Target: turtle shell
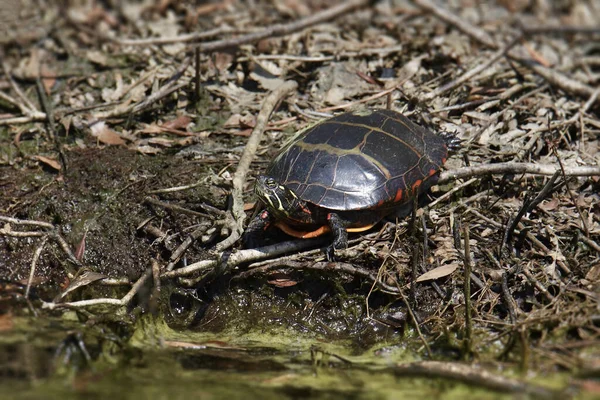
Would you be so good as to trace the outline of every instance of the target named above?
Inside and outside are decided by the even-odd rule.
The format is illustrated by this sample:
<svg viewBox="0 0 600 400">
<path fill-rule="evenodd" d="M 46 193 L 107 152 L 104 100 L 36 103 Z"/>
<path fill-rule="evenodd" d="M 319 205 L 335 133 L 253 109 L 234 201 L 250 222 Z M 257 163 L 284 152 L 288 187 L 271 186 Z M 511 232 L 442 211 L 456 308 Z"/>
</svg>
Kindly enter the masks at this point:
<svg viewBox="0 0 600 400">
<path fill-rule="evenodd" d="M 385 109 L 372 109 L 359 112 L 348 112 L 323 121 L 302 131 L 284 147 L 268 168 L 266 174 L 293 191 L 300 199 L 328 209 L 343 211 L 370 209 L 385 209 L 399 207 L 411 201 L 415 195 L 428 189 L 435 181 L 435 176 L 446 160 L 448 152 L 446 142 L 443 138 L 412 122 L 400 113 Z"/>
</svg>

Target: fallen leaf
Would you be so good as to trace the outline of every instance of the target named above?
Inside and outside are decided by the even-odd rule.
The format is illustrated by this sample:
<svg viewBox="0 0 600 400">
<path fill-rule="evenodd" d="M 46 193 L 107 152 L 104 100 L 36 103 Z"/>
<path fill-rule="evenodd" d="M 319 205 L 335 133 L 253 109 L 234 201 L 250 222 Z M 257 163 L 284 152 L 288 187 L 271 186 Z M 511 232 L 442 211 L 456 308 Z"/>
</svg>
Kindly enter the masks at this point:
<svg viewBox="0 0 600 400">
<path fill-rule="evenodd" d="M 277 287 L 283 288 L 284 287 L 289 287 L 297 285 L 298 282 L 290 280 L 282 279 L 277 279 L 273 280 L 269 280 L 267 281 L 268 283 Z"/>
<path fill-rule="evenodd" d="M 97 138 L 102 143 L 110 145 L 124 145 L 125 141 L 120 137 L 118 133 L 111 129 L 106 125 L 104 121 L 101 121 L 94 124 L 90 128 L 93 136 Z"/>
<path fill-rule="evenodd" d="M 274 273 L 270 275 L 270 279 L 266 282 L 280 288 L 294 286 L 298 284 L 298 282 L 289 278 L 286 274 L 280 273 Z"/>
<path fill-rule="evenodd" d="M 57 160 L 43 156 L 38 155 L 34 156 L 33 157 L 33 158 L 43 163 L 51 168 L 55 170 L 60 171 L 62 167 L 60 163 Z"/>
<path fill-rule="evenodd" d="M 181 115 L 174 119 L 161 124 L 161 127 L 169 129 L 184 129 L 189 125 L 192 120 L 189 116 Z"/>
<path fill-rule="evenodd" d="M 85 252 L 87 229 L 84 233 L 82 238 L 77 248 L 75 253 L 75 257 L 77 260 L 82 261 Z"/>
<path fill-rule="evenodd" d="M 42 82 L 46 93 L 48 96 L 51 94 L 51 90 L 54 85 L 56 81 L 56 76 L 57 76 L 56 72 L 51 69 L 44 64 L 41 67 Z"/>
<path fill-rule="evenodd" d="M 0 315 L 0 332 L 4 332 L 12 330 L 14 326 L 13 317 L 11 312 L 10 312 Z"/>
<path fill-rule="evenodd" d="M 454 263 L 452 264 L 446 264 L 428 271 L 417 278 L 415 282 L 421 282 L 429 280 L 433 280 L 441 278 L 449 275 L 453 273 L 459 266 L 458 264 Z"/>
<path fill-rule="evenodd" d="M 151 155 L 160 153 L 161 151 L 160 149 L 152 146 L 146 145 L 138 145 L 135 150 L 143 154 L 147 154 Z"/>
<path fill-rule="evenodd" d="M 586 274 L 585 279 L 592 282 L 597 282 L 600 278 L 600 264 L 595 264 L 597 265 L 592 266 Z"/>
<path fill-rule="evenodd" d="M 546 201 L 543 202 L 538 205 L 538 207 L 545 211 L 551 211 L 556 210 L 559 204 L 559 200 L 557 198 L 553 198 L 553 199 Z"/>
<path fill-rule="evenodd" d="M 154 137 L 156 138 L 152 138 L 148 139 L 147 143 L 150 144 L 154 144 L 165 147 L 170 147 L 173 145 L 173 141 L 166 138 L 158 137 Z"/>
<path fill-rule="evenodd" d="M 89 284 L 102 279 L 107 278 L 107 276 L 103 274 L 98 273 L 91 271 L 86 271 L 74 279 L 66 290 L 57 296 L 54 300 L 55 302 L 62 299 L 68 294 L 73 291 L 81 287 L 89 285 Z"/>
</svg>

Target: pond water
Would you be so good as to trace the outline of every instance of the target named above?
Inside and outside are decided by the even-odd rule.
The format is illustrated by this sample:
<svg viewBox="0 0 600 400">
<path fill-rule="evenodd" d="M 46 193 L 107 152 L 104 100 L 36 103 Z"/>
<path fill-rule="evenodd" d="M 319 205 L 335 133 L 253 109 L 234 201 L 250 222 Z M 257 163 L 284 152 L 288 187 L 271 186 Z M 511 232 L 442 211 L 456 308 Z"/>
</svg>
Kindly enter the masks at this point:
<svg viewBox="0 0 600 400">
<path fill-rule="evenodd" d="M 502 393 L 445 379 L 404 376 L 394 369 L 397 364 L 414 360 L 413 352 L 400 343 L 390 343 L 359 352 L 343 341 L 333 342 L 295 332 L 246 332 L 242 335 L 234 330 L 217 334 L 171 329 L 158 318 L 146 315 L 138 319 L 134 326 L 94 323 L 81 324 L 69 311 L 60 318 L 36 317 L 12 317 L 10 328 L 0 334 L 0 399 L 107 399 L 136 398 L 159 399 L 287 399 L 399 399 L 403 398 L 486 399 L 515 398 L 515 393 Z M 516 398 L 539 398 L 550 391 L 518 394 Z M 125 341 L 119 335 L 125 331 L 132 333 Z M 561 386 L 560 380 L 553 383 Z"/>
</svg>

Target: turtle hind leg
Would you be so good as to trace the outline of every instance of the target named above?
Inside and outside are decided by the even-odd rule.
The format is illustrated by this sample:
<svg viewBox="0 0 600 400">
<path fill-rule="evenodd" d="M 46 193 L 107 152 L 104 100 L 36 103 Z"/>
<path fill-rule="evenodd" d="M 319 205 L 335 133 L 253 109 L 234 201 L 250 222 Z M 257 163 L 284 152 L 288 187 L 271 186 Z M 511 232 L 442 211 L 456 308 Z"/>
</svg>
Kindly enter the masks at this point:
<svg viewBox="0 0 600 400">
<path fill-rule="evenodd" d="M 333 242 L 327 249 L 327 257 L 329 260 L 333 260 L 335 250 L 342 250 L 348 248 L 348 234 L 346 230 L 346 225 L 342 218 L 336 213 L 329 213 L 327 216 L 328 223 L 334 237 Z"/>
</svg>

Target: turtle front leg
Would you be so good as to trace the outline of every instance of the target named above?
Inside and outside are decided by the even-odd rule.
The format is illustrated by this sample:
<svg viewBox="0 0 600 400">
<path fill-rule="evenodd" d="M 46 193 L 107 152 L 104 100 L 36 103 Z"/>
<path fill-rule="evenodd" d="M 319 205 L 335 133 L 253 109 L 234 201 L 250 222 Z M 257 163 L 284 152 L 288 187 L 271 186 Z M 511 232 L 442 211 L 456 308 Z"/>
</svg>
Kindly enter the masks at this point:
<svg viewBox="0 0 600 400">
<path fill-rule="evenodd" d="M 335 213 L 329 213 L 327 216 L 328 223 L 334 237 L 333 243 L 327 248 L 327 256 L 329 260 L 333 260 L 334 253 L 336 249 L 340 250 L 348 248 L 348 236 L 345 224 L 339 215 Z"/>
<path fill-rule="evenodd" d="M 263 236 L 264 238 L 264 233 L 271 223 L 273 218 L 268 210 L 263 210 L 250 222 L 243 236 L 243 241 L 246 248 L 254 248 L 259 247 L 264 243 Z"/>
</svg>

